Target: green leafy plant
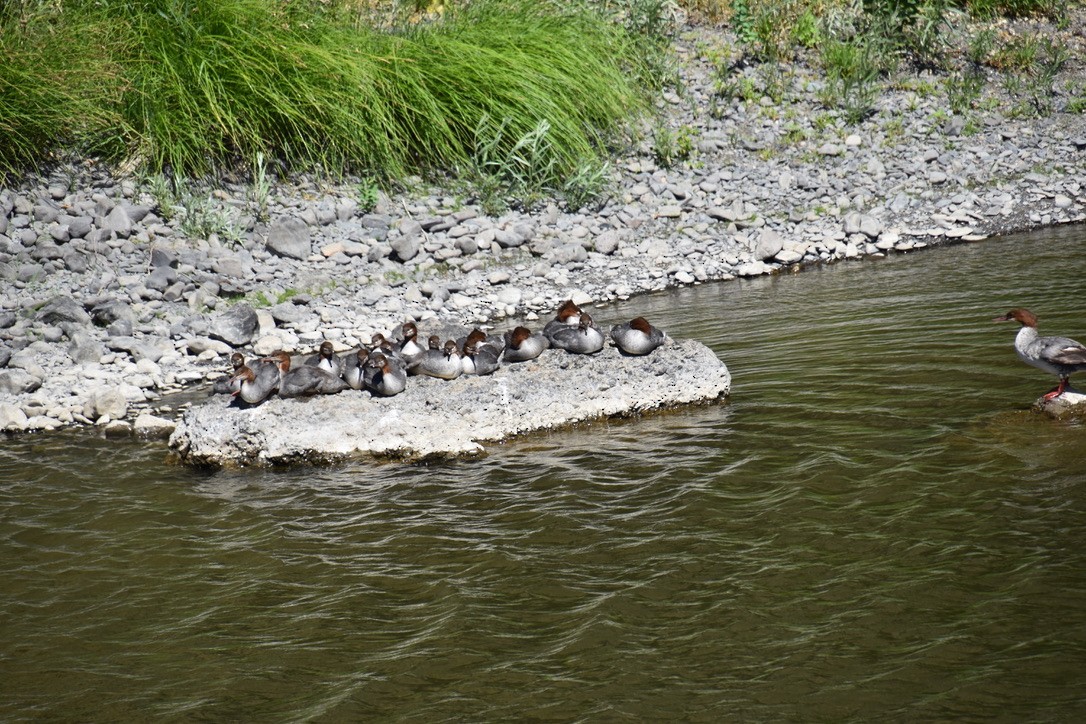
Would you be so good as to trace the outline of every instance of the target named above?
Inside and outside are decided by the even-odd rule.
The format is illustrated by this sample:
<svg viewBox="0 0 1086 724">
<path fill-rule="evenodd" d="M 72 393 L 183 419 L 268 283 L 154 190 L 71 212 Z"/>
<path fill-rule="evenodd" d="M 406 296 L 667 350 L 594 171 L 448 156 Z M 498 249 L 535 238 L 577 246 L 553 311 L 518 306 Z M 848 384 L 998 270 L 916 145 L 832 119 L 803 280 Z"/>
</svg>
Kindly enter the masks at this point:
<svg viewBox="0 0 1086 724">
<path fill-rule="evenodd" d="M 880 69 L 873 44 L 860 40 L 849 42 L 830 40 L 823 45 L 821 59 L 827 75 L 826 84 L 819 96 L 826 107 L 840 109 L 848 123 L 855 124 L 867 117 L 873 111 L 878 89 Z"/>
<path fill-rule="evenodd" d="M 357 192 L 359 208 L 363 213 L 369 213 L 375 210 L 380 200 L 380 189 L 375 179 L 369 178 L 364 178 L 359 183 L 357 187 Z"/>
<path fill-rule="evenodd" d="M 974 103 L 980 96 L 986 83 L 986 79 L 982 68 L 971 66 L 959 72 L 954 73 L 947 77 L 945 84 L 949 106 L 956 113 L 961 113 L 973 107 Z"/>
</svg>

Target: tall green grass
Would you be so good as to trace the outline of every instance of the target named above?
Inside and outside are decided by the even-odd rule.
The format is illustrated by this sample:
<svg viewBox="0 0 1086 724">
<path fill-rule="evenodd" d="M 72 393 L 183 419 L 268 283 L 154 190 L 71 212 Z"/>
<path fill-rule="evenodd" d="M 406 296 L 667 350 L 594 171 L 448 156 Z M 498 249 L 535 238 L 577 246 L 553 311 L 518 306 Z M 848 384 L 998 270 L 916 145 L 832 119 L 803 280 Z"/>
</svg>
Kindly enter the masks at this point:
<svg viewBox="0 0 1086 724">
<path fill-rule="evenodd" d="M 120 49 L 119 38 L 112 28 L 95 17 L 81 16 L 57 22 L 55 17 L 31 7 L 21 8 L 22 12 L 0 13 L 0 171 L 15 169 L 44 162 L 59 146 L 76 147 L 91 153 L 119 153 L 128 130 L 119 105 L 124 89 L 123 70 L 114 58 Z"/>
<path fill-rule="evenodd" d="M 537 163 L 550 170 L 551 177 L 539 183 L 560 185 L 560 177 L 599 162 L 609 143 L 648 103 L 637 81 L 645 66 L 634 38 L 604 16 L 587 9 L 565 9 L 526 0 L 478 0 L 435 21 L 388 30 L 370 29 L 335 12 L 321 12 L 308 3 L 271 0 L 71 0 L 39 22 L 61 35 L 85 32 L 87 27 L 109 27 L 113 42 L 99 45 L 99 34 L 65 42 L 60 54 L 11 21 L 0 38 L 0 129 L 16 143 L 0 148 L 0 166 L 39 161 L 49 149 L 106 137 L 123 143 L 93 144 L 116 160 L 135 157 L 148 171 L 200 175 L 251 163 L 258 157 L 276 160 L 280 167 L 338 173 L 354 170 L 389 180 L 411 173 L 471 169 L 479 148 L 486 145 L 490 159 L 523 147 L 522 139 L 545 127 L 548 134 Z M 480 129 L 501 127 L 501 138 L 479 138 Z M 78 66 L 82 75 L 64 72 L 65 64 Z"/>
</svg>

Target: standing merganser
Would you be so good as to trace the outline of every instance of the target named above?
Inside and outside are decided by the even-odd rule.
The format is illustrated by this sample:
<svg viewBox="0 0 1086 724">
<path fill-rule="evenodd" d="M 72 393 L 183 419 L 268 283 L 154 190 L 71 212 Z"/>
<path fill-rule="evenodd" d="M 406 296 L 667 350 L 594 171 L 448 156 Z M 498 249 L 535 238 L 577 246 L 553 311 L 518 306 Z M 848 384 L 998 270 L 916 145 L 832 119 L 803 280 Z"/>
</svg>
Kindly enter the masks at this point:
<svg viewBox="0 0 1086 724">
<path fill-rule="evenodd" d="M 286 351 L 279 351 L 264 359 L 268 361 L 277 362 L 280 375 L 279 384 L 279 396 L 286 398 L 322 394 L 335 394 L 348 388 L 348 384 L 344 380 L 321 368 L 308 365 L 304 365 L 291 369 L 291 357 Z"/>
<path fill-rule="evenodd" d="M 236 376 L 241 369 L 245 364 L 244 356 L 238 352 L 233 352 L 230 358 L 231 369 L 230 373 L 215 379 L 212 384 L 212 394 L 235 394 L 239 388 L 239 383 Z"/>
<path fill-rule="evenodd" d="M 470 336 L 464 345 L 461 360 L 464 374 L 475 375 L 490 375 L 498 369 L 500 352 L 495 351 L 495 347 L 475 339 Z"/>
<path fill-rule="evenodd" d="M 326 340 L 321 343 L 318 353 L 307 358 L 304 362 L 305 365 L 315 366 L 328 372 L 337 377 L 342 377 L 345 366 L 345 362 L 335 354 L 334 347 L 331 342 Z"/>
<path fill-rule="evenodd" d="M 1023 362 L 1043 370 L 1058 377 L 1059 382 L 1058 386 L 1044 395 L 1043 400 L 1048 401 L 1062 394 L 1068 387 L 1070 375 L 1077 371 L 1086 369 L 1086 346 L 1067 337 L 1048 336 L 1040 337 L 1037 330 L 1037 317 L 1029 310 L 1022 308 L 1015 308 L 1004 315 L 997 317 L 992 321 L 1017 321 L 1022 325 L 1015 338 L 1014 346 L 1018 356 Z"/>
<path fill-rule="evenodd" d="M 365 366 L 365 385 L 372 393 L 383 396 L 392 396 L 400 393 L 406 388 L 406 369 L 401 365 L 395 364 L 381 352 L 374 352 L 368 359 Z"/>
<path fill-rule="evenodd" d="M 643 317 L 637 317 L 629 322 L 613 326 L 610 332 L 610 336 L 622 353 L 630 355 L 646 355 L 654 350 L 664 343 L 666 336 L 662 331 L 654 327 Z"/>
<path fill-rule="evenodd" d="M 555 317 L 544 326 L 543 333 L 548 339 L 553 342 L 552 335 L 557 332 L 566 328 L 578 326 L 582 310 L 570 299 L 562 303 L 556 312 Z"/>
<path fill-rule="evenodd" d="M 582 354 L 592 354 L 600 351 L 604 345 L 604 338 L 602 332 L 594 323 L 590 315 L 586 312 L 582 312 L 577 326 L 557 330 L 552 333 L 550 340 L 553 347 L 566 350 L 573 353 Z"/>
<path fill-rule="evenodd" d="M 443 349 L 438 347 L 440 339 L 435 335 L 430 337 L 429 347 L 415 362 L 409 370 L 412 374 L 429 376 L 447 380 L 454 379 L 462 374 L 463 368 L 455 340 L 448 340 L 445 344 Z"/>
<path fill-rule="evenodd" d="M 528 361 L 536 358 L 546 349 L 550 346 L 549 340 L 541 332 L 533 334 L 527 327 L 519 326 L 506 333 L 505 338 L 506 345 L 503 354 L 503 360 L 510 362 Z"/>
<path fill-rule="evenodd" d="M 256 365 L 256 370 L 247 365 L 242 365 L 231 379 L 235 381 L 236 389 L 232 394 L 249 404 L 258 404 L 275 392 L 278 387 L 280 379 L 279 370 L 275 365 L 259 361 Z"/>
<path fill-rule="evenodd" d="M 352 389 L 359 390 L 364 387 L 364 370 L 369 354 L 369 349 L 363 346 L 353 355 L 348 356 L 344 361 L 345 365 L 343 376 L 344 379 Z"/>
</svg>

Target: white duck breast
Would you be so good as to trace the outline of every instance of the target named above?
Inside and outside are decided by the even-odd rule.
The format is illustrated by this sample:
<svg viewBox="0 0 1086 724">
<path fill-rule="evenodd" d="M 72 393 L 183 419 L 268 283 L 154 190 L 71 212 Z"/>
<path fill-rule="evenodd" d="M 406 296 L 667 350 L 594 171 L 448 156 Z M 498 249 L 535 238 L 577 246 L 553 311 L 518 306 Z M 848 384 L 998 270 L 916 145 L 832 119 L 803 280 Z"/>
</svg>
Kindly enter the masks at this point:
<svg viewBox="0 0 1086 724">
<path fill-rule="evenodd" d="M 591 354 L 601 351 L 604 345 L 604 338 L 602 332 L 593 322 L 588 313 L 582 313 L 579 326 L 556 330 L 551 336 L 550 340 L 553 347 L 564 349 L 569 352 L 580 354 Z"/>
<path fill-rule="evenodd" d="M 613 326 L 610 335 L 615 344 L 623 353 L 631 355 L 644 355 L 650 353 L 664 343 L 666 336 L 662 331 L 654 327 L 642 317 L 638 317 L 630 322 Z"/>
<path fill-rule="evenodd" d="M 506 333 L 505 338 L 506 345 L 501 358 L 507 362 L 518 362 L 531 360 L 536 358 L 546 349 L 550 346 L 549 340 L 541 333 L 532 334 L 528 328 L 521 326 Z"/>
<path fill-rule="evenodd" d="M 406 369 L 401 365 L 393 365 L 390 360 L 380 353 L 376 353 L 367 360 L 365 371 L 365 385 L 372 393 L 382 396 L 392 396 L 404 391 L 406 385 Z"/>
</svg>

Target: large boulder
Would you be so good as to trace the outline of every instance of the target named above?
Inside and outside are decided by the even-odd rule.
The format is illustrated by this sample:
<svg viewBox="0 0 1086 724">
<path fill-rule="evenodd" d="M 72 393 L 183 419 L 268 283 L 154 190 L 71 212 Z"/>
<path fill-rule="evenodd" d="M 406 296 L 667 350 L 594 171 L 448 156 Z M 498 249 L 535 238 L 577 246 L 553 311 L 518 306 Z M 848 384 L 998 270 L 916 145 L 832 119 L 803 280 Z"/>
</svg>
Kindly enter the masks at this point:
<svg viewBox="0 0 1086 724">
<path fill-rule="evenodd" d="M 58 296 L 50 300 L 37 311 L 36 319 L 46 325 L 60 325 L 64 323 L 87 325 L 91 324 L 91 316 L 82 305 L 69 296 Z"/>
<path fill-rule="evenodd" d="M 274 222 L 269 229 L 266 244 L 269 251 L 280 256 L 301 260 L 305 260 L 311 254 L 311 243 L 309 227 L 301 219 L 293 218 L 286 218 Z"/>
<path fill-rule="evenodd" d="M 238 347 L 248 344 L 257 332 L 259 327 L 259 321 L 256 313 L 248 304 L 240 303 L 235 305 L 225 312 L 217 315 L 211 320 L 209 332 L 209 336 L 222 341 L 234 347 Z"/>
<path fill-rule="evenodd" d="M 221 395 L 188 410 L 169 441 L 184 461 L 196 464 L 233 465 L 328 461 L 361 454 L 416 458 L 480 454 L 484 444 L 522 433 L 603 417 L 622 415 L 721 398 L 730 391 L 730 373 L 712 351 L 695 340 L 671 341 L 645 357 L 625 357 L 611 346 L 591 357 L 549 349 L 535 361 L 503 365 L 490 377 L 463 376 L 450 382 L 424 377 L 412 377 L 404 393 L 390 398 L 376 398 L 362 392 L 351 391 L 304 400 L 272 398 L 255 407 L 243 408 Z"/>
<path fill-rule="evenodd" d="M 122 390 L 117 387 L 102 386 L 91 390 L 84 402 L 83 409 L 83 415 L 89 419 L 96 420 L 107 416 L 111 419 L 116 420 L 122 418 L 127 414 L 128 406 L 128 401 Z"/>
</svg>

